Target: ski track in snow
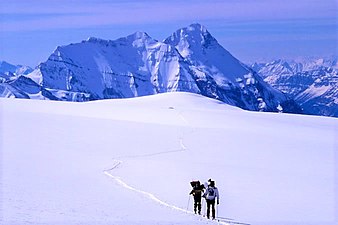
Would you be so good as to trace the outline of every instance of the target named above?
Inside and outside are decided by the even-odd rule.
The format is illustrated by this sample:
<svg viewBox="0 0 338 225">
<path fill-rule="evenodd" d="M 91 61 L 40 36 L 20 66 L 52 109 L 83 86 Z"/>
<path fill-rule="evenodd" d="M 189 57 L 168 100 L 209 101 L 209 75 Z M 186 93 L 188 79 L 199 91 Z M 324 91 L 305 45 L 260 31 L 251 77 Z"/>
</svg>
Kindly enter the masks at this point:
<svg viewBox="0 0 338 225">
<path fill-rule="evenodd" d="M 109 169 L 103 171 L 105 175 L 109 177 L 115 181 L 116 183 L 122 187 L 135 192 L 142 195 L 155 202 L 170 209 L 178 211 L 184 213 L 192 215 L 196 214 L 192 212 L 167 203 L 161 200 L 153 194 L 142 190 L 140 190 L 129 185 L 125 182 L 119 177 L 115 176 L 110 173 L 112 171 L 122 164 L 122 162 L 123 161 L 114 159 L 114 161 L 113 166 Z M 157 155 L 161 154 L 165 154 L 183 151 L 187 150 L 186 146 L 183 144 L 183 140 L 181 137 L 179 140 L 181 149 L 177 150 L 176 150 L 161 152 L 139 156 L 133 156 L 136 157 L 144 157 Z M 208 222 L 214 222 L 218 224 L 230 225 L 233 224 L 240 224 L 242 223 L 237 223 L 234 221 L 229 222 L 227 221 L 214 221 L 201 217 L 201 218 L 206 220 Z"/>
<path fill-rule="evenodd" d="M 161 205 L 173 210 L 177 210 L 177 211 L 192 215 L 196 214 L 188 210 L 183 209 L 173 205 L 171 205 L 161 200 L 153 194 L 142 190 L 140 190 L 129 185 L 125 182 L 119 177 L 113 175 L 109 172 L 115 169 L 120 165 L 122 164 L 122 161 L 116 159 L 112 167 L 113 168 L 107 169 L 109 170 L 104 170 L 104 174 L 113 179 L 116 183 L 122 187 L 135 192 L 142 195 L 155 202 Z M 239 222 L 232 219 L 226 218 L 219 218 L 219 221 L 215 220 L 215 221 L 207 219 L 208 218 L 201 217 L 201 219 L 203 219 L 207 222 L 214 222 L 218 224 L 231 225 L 249 225 L 251 224 L 245 223 Z M 221 220 L 223 219 L 224 221 Z"/>
<path fill-rule="evenodd" d="M 122 187 L 127 189 L 138 193 L 157 203 L 170 209 L 172 209 L 181 212 L 192 215 L 196 214 L 192 212 L 167 203 L 161 200 L 154 195 L 154 194 L 141 190 L 132 187 L 126 183 L 119 177 L 113 175 L 109 172 L 111 171 L 118 167 L 123 162 L 121 161 L 116 160 L 112 168 L 104 171 L 104 174 L 113 179 L 116 183 Z M 201 219 L 204 219 L 209 222 L 214 222 L 218 224 L 230 225 L 233 224 L 242 224 L 240 223 L 234 222 L 214 221 L 201 217 Z"/>
<path fill-rule="evenodd" d="M 113 159 L 114 162 L 111 168 L 103 171 L 105 175 L 112 179 L 119 185 L 122 187 L 135 192 L 144 196 L 160 205 L 167 207 L 167 208 L 191 215 L 195 215 L 195 213 L 191 211 L 183 209 L 174 205 L 171 205 L 161 200 L 153 194 L 136 188 L 129 185 L 125 182 L 118 176 L 114 176 L 111 172 L 112 171 L 122 164 L 122 160 Z M 121 157 L 124 158 L 132 158 L 149 157 L 157 155 L 174 153 L 179 152 L 185 152 L 188 148 L 184 145 L 183 140 L 184 139 L 181 135 L 178 137 L 180 149 L 158 152 L 150 154 L 138 155 Z M 232 219 L 226 218 L 219 218 L 219 220 L 211 220 L 204 217 L 200 217 L 207 222 L 213 222 L 217 224 L 232 225 L 249 225 L 251 224 L 243 223 L 239 222 Z M 186 125 L 190 125 L 183 115 L 181 111 L 177 112 L 177 113 L 182 120 L 183 120 Z M 192 127 L 191 134 L 196 130 Z"/>
<path fill-rule="evenodd" d="M 114 159 L 114 163 L 112 167 L 110 169 L 104 170 L 104 174 L 115 180 L 116 183 L 125 188 L 143 195 L 159 204 L 169 208 L 172 209 L 182 212 L 190 214 L 195 214 L 191 212 L 178 207 L 167 203 L 154 196 L 153 194 L 132 187 L 126 183 L 119 177 L 113 175 L 109 172 L 115 169 L 120 165 L 122 164 L 122 161 Z M 132 156 L 122 157 L 125 158 L 132 158 L 145 157 L 158 155 L 163 154 L 167 154 L 177 152 L 186 151 L 187 149 L 185 145 L 183 143 L 183 138 L 179 138 L 180 148 L 175 150 L 159 152 L 155 153 L 142 155 Z M 180 116 L 187 122 L 183 117 L 182 115 Z"/>
<path fill-rule="evenodd" d="M 103 171 L 105 175 L 113 179 L 116 183 L 124 188 L 125 188 L 138 193 L 145 196 L 155 202 L 161 205 L 174 210 L 189 214 L 194 214 L 193 212 L 183 209 L 173 205 L 171 205 L 161 200 L 151 193 L 140 190 L 133 187 L 132 187 L 126 183 L 119 177 L 112 175 L 110 172 L 115 169 L 120 165 L 122 164 L 122 161 L 114 159 L 113 158 L 114 162 L 113 166 L 109 169 Z M 183 137 L 178 137 L 179 141 L 180 147 L 179 149 L 172 150 L 160 152 L 150 154 L 129 156 L 123 157 L 124 158 L 131 158 L 146 157 L 164 154 L 186 151 L 187 149 L 183 142 Z M 181 113 L 182 112 L 178 112 L 179 117 L 183 120 L 186 125 L 190 124 L 188 122 Z M 218 223 L 220 224 L 224 224 L 228 225 L 230 223 L 220 222 Z"/>
</svg>

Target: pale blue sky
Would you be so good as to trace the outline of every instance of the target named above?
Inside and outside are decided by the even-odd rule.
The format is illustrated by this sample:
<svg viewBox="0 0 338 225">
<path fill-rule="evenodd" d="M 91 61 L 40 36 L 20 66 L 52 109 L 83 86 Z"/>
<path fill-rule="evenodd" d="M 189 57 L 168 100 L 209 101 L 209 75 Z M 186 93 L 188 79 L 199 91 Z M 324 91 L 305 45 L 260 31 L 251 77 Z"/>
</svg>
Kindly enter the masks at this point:
<svg viewBox="0 0 338 225">
<path fill-rule="evenodd" d="M 173 0 L 169 1 L 151 0 L 140 1 L 134 0 L 40 0 L 2 0 L 0 4 L 0 60 L 5 60 L 11 63 L 28 65 L 34 67 L 48 58 L 56 46 L 79 42 L 91 36 L 112 40 L 128 35 L 137 31 L 145 31 L 155 39 L 161 40 L 167 37 L 176 30 L 196 22 L 206 26 L 209 31 L 219 42 L 223 46 L 239 59 L 244 62 L 275 58 L 284 58 L 337 55 L 338 17 L 338 0 L 295 0 L 291 1 L 273 0 L 211 0 L 197 1 L 187 0 L 183 1 Z"/>
</svg>

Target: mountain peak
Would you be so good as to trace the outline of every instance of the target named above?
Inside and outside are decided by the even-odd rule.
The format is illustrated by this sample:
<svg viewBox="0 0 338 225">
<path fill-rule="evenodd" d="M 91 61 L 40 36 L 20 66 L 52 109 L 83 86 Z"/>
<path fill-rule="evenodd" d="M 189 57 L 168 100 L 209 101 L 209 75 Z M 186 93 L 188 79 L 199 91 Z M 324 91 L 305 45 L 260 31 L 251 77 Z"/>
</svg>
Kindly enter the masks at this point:
<svg viewBox="0 0 338 225">
<path fill-rule="evenodd" d="M 128 36 L 129 37 L 135 39 L 135 40 L 140 39 L 145 40 L 151 38 L 146 32 L 138 31 Z"/>
<path fill-rule="evenodd" d="M 92 43 L 97 44 L 95 43 L 106 45 L 109 43 L 113 42 L 109 40 L 105 40 L 100 38 L 93 37 L 89 37 L 87 40 L 83 41 L 83 43 L 86 42 Z"/>
<path fill-rule="evenodd" d="M 92 42 L 96 42 L 101 40 L 103 40 L 95 37 L 90 37 L 85 41 Z"/>
<path fill-rule="evenodd" d="M 192 31 L 204 33 L 207 33 L 208 32 L 206 28 L 207 27 L 205 27 L 202 25 L 198 23 L 194 23 L 190 25 L 187 27 L 187 30 Z"/>
<path fill-rule="evenodd" d="M 207 30 L 202 24 L 195 23 L 183 28 L 179 29 L 164 41 L 167 44 L 174 46 L 181 55 L 188 60 L 195 63 L 197 66 L 204 65 L 204 69 L 208 68 L 207 70 L 213 72 L 211 73 L 219 78 L 220 83 L 224 82 L 224 80 L 230 80 L 235 82 L 238 77 L 249 73 L 248 69 L 244 67 L 242 63 L 237 59 L 231 55 L 228 51 L 221 46 L 217 41 Z"/>
<path fill-rule="evenodd" d="M 125 37 L 119 38 L 117 41 L 117 42 L 127 44 L 131 44 L 135 47 L 141 47 L 150 44 L 156 43 L 157 41 L 151 37 L 145 32 L 138 31 Z"/>
<path fill-rule="evenodd" d="M 182 38 L 186 37 L 190 37 L 196 39 L 201 39 L 202 42 L 204 39 L 212 37 L 211 35 L 206 28 L 206 27 L 198 23 L 194 23 L 186 27 L 182 28 L 178 30 L 173 34 L 178 34 Z"/>
<path fill-rule="evenodd" d="M 186 27 L 179 29 L 164 41 L 167 44 L 173 45 L 175 46 L 180 45 L 179 49 L 184 49 L 188 48 L 199 49 L 208 48 L 210 47 L 218 44 L 217 40 L 213 37 L 212 36 L 204 26 L 198 23 L 194 23 Z M 183 52 L 179 50 L 182 55 L 185 56 L 184 52 Z"/>
<path fill-rule="evenodd" d="M 146 32 L 138 31 L 136 32 L 131 34 L 125 37 L 118 39 L 119 40 L 123 40 L 129 42 L 144 42 L 153 41 L 153 38 L 149 36 Z"/>
<path fill-rule="evenodd" d="M 26 74 L 25 75 L 33 71 L 29 66 L 19 65 L 14 65 L 9 63 L 5 61 L 0 61 L 0 74 L 3 73 L 10 73 L 18 75 Z"/>
</svg>

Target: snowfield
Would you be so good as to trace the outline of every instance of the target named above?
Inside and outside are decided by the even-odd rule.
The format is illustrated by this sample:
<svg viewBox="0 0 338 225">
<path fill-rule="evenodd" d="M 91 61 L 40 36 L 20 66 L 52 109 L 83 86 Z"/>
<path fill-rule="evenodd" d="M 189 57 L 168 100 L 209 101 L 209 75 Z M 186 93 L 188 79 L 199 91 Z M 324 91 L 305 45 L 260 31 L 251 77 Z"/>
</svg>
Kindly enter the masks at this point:
<svg viewBox="0 0 338 225">
<path fill-rule="evenodd" d="M 191 214 L 193 201 L 189 197 L 191 179 L 198 179 L 204 182 L 210 178 L 214 179 L 220 192 L 220 202 L 217 215 L 242 222 L 260 225 L 338 225 L 338 118 L 332 118 L 284 114 L 248 112 L 196 94 L 180 93 L 167 93 L 158 95 L 128 99 L 104 100 L 94 102 L 78 103 L 0 98 L 0 224 L 9 225 L 47 224 L 60 225 L 98 225 L 161 224 L 168 225 L 215 224 L 219 223 Z"/>
</svg>

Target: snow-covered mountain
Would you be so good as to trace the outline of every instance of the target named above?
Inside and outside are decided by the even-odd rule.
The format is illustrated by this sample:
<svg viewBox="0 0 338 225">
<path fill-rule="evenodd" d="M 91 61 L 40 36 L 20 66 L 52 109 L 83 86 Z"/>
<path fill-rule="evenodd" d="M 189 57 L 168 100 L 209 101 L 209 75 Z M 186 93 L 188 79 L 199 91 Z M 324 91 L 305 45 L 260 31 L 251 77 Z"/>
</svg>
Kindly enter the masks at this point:
<svg viewBox="0 0 338 225">
<path fill-rule="evenodd" d="M 124 98 L 149 95 L 166 92 L 181 91 L 201 94 L 247 110 L 264 111 L 279 111 L 301 113 L 300 107 L 291 99 L 281 92 L 273 88 L 268 84 L 250 68 L 244 65 L 221 46 L 201 24 L 193 24 L 185 28 L 179 29 L 162 42 L 154 39 L 144 32 L 137 32 L 131 35 L 113 41 L 93 38 L 78 43 L 57 47 L 47 61 L 39 65 L 36 70 L 26 76 L 38 84 L 43 88 L 51 92 L 57 98 L 68 100 L 82 101 L 99 99 Z"/>
<path fill-rule="evenodd" d="M 95 38 L 90 38 L 86 41 L 57 48 L 45 63 L 41 64 L 35 73 L 40 73 L 41 77 L 37 80 L 43 87 L 68 91 L 85 92 L 90 94 L 91 99 L 124 98 L 139 96 L 150 95 L 158 93 L 184 90 L 194 92 L 199 92 L 198 88 L 188 71 L 187 65 L 183 63 L 183 59 L 172 46 L 157 41 L 149 37 L 146 33 L 141 32 L 137 32 L 129 36 L 113 41 L 108 41 Z"/>
<path fill-rule="evenodd" d="M 309 114 L 331 116 L 338 117 L 338 73 L 337 58 L 331 58 L 327 59 L 309 59 L 298 61 L 275 60 L 275 61 L 268 63 L 256 63 L 252 65 L 252 68 L 260 74 L 264 79 L 267 82 L 276 88 L 288 94 L 298 102 L 302 107 L 305 113 Z"/>
<path fill-rule="evenodd" d="M 5 61 L 0 61 L 0 76 L 4 75 L 2 74 L 7 74 L 8 76 L 13 75 L 19 76 L 20 75 L 26 75 L 32 72 L 34 70 L 28 66 L 18 65 L 14 65 L 9 63 Z"/>
<path fill-rule="evenodd" d="M 45 97 L 39 95 L 41 87 L 33 81 L 23 76 L 33 72 L 33 69 L 28 66 L 18 65 L 14 65 L 9 63 L 5 61 L 0 61 L 0 97 L 28 98 L 32 98 L 45 99 Z M 35 93 L 36 89 L 40 90 Z M 51 99 L 54 98 L 50 95 Z M 47 95 L 48 97 L 48 93 L 44 93 Z"/>
<path fill-rule="evenodd" d="M 213 36 L 204 27 L 199 24 L 193 24 L 188 27 L 179 29 L 163 42 L 174 46 L 177 50 L 185 59 L 189 63 L 189 67 L 194 79 L 203 95 L 215 98 L 232 105 L 238 106 L 244 109 L 255 110 L 277 111 L 283 109 L 288 112 L 300 112 L 300 110 L 294 102 L 278 91 L 272 88 L 263 81 L 261 77 L 242 63 L 221 46 Z"/>
<path fill-rule="evenodd" d="M 44 99 L 49 99 L 58 100 L 53 95 L 30 79 L 24 76 L 20 76 L 15 79 L 6 82 L 0 83 L 0 93 L 1 93 L 3 97 L 23 98 Z M 49 97 L 51 98 L 46 98 Z"/>
</svg>

